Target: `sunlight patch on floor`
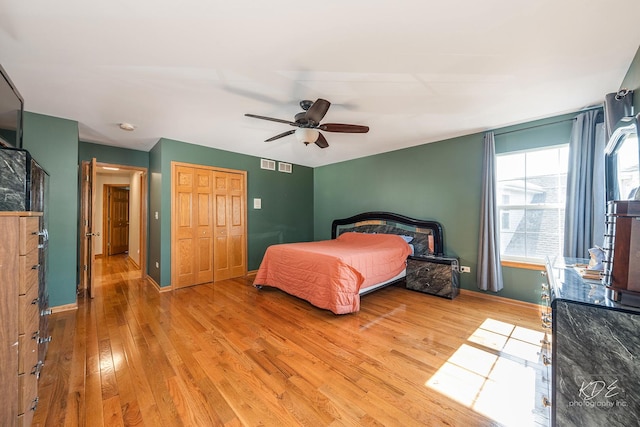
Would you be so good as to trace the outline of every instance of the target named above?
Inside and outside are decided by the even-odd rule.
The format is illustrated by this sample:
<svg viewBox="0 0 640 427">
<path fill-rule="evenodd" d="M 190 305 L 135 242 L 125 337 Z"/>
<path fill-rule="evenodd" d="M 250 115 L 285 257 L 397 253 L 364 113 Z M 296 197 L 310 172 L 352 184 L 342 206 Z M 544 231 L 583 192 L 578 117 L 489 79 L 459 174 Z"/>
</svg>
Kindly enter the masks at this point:
<svg viewBox="0 0 640 427">
<path fill-rule="evenodd" d="M 544 337 L 544 333 L 487 318 L 483 323 L 468 339 L 468 343 L 462 344 L 440 369 L 427 381 L 425 385 L 445 395 L 506 426 L 537 426 L 534 415 L 536 408 L 536 371 L 539 367 L 540 349 L 540 342 Z"/>
</svg>

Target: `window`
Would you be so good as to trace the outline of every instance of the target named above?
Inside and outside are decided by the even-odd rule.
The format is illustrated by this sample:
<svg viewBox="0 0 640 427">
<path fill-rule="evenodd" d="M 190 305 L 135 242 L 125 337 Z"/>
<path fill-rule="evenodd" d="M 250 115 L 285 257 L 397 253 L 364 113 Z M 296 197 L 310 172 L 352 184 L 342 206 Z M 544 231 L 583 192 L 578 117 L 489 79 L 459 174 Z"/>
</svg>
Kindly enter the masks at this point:
<svg viewBox="0 0 640 427">
<path fill-rule="evenodd" d="M 568 144 L 549 148 L 514 152 L 497 155 L 497 195 L 500 222 L 500 239 L 501 255 L 505 259 L 532 261 L 542 261 L 545 257 L 562 256 L 563 250 L 564 220 L 568 155 Z"/>
<path fill-rule="evenodd" d="M 509 212 L 508 211 L 504 211 L 502 212 L 501 213 L 501 230 L 507 230 L 507 232 L 510 228 L 509 216 Z"/>
</svg>

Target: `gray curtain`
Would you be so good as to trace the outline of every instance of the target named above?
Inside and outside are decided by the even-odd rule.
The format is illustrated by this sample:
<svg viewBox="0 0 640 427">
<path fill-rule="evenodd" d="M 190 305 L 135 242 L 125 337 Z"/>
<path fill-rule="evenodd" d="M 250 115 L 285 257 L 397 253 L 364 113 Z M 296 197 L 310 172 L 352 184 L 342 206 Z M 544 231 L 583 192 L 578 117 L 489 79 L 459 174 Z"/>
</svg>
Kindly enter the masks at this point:
<svg viewBox="0 0 640 427">
<path fill-rule="evenodd" d="M 484 137 L 484 150 L 480 228 L 479 244 L 477 268 L 477 284 L 480 289 L 497 292 L 503 289 L 503 281 L 500 254 L 499 220 L 498 215 L 496 197 L 495 145 L 494 132 L 487 132 Z"/>
<path fill-rule="evenodd" d="M 593 235 L 596 224 L 604 224 L 605 210 L 604 187 L 604 174 L 594 174 L 595 170 L 603 170 L 605 140 L 602 132 L 600 138 L 596 138 L 597 121 L 601 112 L 600 110 L 590 110 L 578 115 L 574 121 L 570 138 L 567 183 L 565 219 L 564 246 L 564 257 L 585 258 L 589 257 L 588 249 L 603 244 L 603 236 L 595 237 Z"/>
<path fill-rule="evenodd" d="M 599 181 L 593 185 L 594 207 L 594 224 L 592 230 L 592 240 L 593 244 L 602 247 L 604 242 L 606 211 L 606 191 L 605 168 L 605 158 L 604 153 L 608 140 L 605 136 L 605 127 L 604 122 L 598 122 L 595 128 L 595 152 L 599 153 L 594 159 L 594 175 Z"/>
<path fill-rule="evenodd" d="M 618 121 L 624 117 L 632 115 L 633 99 L 633 92 L 626 89 L 622 89 L 615 93 L 610 93 L 605 95 L 604 106 L 604 117 L 605 135 L 607 140 L 609 139 Z"/>
</svg>

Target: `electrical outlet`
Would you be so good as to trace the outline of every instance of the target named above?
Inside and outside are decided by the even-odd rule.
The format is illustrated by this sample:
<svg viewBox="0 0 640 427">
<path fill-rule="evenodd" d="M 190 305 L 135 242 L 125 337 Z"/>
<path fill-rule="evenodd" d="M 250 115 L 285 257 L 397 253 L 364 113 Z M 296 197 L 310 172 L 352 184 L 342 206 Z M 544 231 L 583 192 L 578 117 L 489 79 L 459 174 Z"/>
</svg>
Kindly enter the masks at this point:
<svg viewBox="0 0 640 427">
<path fill-rule="evenodd" d="M 470 273 L 471 271 L 470 267 L 466 266 L 460 266 L 460 272 L 465 273 Z"/>
</svg>

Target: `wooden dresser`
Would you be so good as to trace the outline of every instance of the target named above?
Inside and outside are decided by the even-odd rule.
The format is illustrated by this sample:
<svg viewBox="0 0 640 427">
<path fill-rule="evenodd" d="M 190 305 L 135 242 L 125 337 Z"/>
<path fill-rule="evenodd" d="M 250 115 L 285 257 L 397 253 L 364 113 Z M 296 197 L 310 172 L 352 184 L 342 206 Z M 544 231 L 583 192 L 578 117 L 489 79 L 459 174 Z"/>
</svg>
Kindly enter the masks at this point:
<svg viewBox="0 0 640 427">
<path fill-rule="evenodd" d="M 40 340 L 39 270 L 40 212 L 0 212 L 0 386 L 3 402 L 0 406 L 0 418 L 3 426 L 29 426 L 37 405 L 37 383 L 42 362 L 39 361 L 38 347 Z"/>
</svg>

